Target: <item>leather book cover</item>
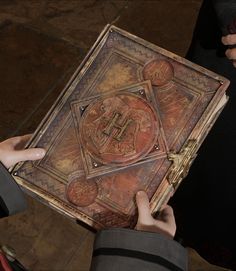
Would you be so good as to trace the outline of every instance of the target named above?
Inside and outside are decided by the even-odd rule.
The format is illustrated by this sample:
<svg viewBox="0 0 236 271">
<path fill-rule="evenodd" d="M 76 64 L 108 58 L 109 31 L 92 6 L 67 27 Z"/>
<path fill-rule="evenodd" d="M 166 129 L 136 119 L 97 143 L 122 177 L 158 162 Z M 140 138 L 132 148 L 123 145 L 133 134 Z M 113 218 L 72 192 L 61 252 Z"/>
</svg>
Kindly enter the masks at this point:
<svg viewBox="0 0 236 271">
<path fill-rule="evenodd" d="M 27 147 L 44 147 L 48 153 L 41 161 L 19 163 L 12 171 L 13 176 L 26 192 L 60 212 L 74 219 L 82 221 L 96 229 L 111 227 L 133 227 L 137 213 L 134 197 L 137 191 L 145 189 L 150 199 L 152 211 L 156 212 L 175 190 L 186 175 L 196 155 L 198 149 L 220 113 L 227 101 L 226 90 L 229 84 L 228 80 L 220 76 L 114 26 L 107 25 L 92 48 L 35 132 Z"/>
</svg>

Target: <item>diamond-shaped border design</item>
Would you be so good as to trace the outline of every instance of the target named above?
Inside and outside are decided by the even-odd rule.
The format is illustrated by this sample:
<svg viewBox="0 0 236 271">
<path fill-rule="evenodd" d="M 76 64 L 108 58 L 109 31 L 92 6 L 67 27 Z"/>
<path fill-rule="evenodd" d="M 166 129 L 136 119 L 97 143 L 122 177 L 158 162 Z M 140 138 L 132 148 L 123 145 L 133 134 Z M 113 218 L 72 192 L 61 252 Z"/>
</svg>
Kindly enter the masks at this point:
<svg viewBox="0 0 236 271">
<path fill-rule="evenodd" d="M 136 166 L 156 159 L 160 159 L 166 157 L 168 149 L 167 146 L 163 129 L 162 127 L 158 109 L 155 99 L 152 87 L 149 80 L 136 84 L 117 90 L 109 92 L 107 95 L 108 96 L 114 95 L 120 92 L 127 92 L 135 94 L 143 98 L 153 107 L 156 112 L 160 128 L 158 132 L 157 140 L 152 150 L 145 157 L 134 163 L 127 165 L 123 166 L 111 165 L 106 165 L 95 159 L 82 145 L 81 152 L 82 150 L 82 158 L 84 166 L 86 176 L 88 179 L 100 176 L 118 171 L 131 166 Z M 87 106 L 94 101 L 102 97 L 103 98 L 107 96 L 103 94 L 104 95 L 98 95 L 82 101 L 76 101 L 71 103 L 72 116 L 73 116 L 75 128 L 77 133 L 78 142 L 81 146 L 80 134 L 79 133 L 81 117 Z"/>
</svg>

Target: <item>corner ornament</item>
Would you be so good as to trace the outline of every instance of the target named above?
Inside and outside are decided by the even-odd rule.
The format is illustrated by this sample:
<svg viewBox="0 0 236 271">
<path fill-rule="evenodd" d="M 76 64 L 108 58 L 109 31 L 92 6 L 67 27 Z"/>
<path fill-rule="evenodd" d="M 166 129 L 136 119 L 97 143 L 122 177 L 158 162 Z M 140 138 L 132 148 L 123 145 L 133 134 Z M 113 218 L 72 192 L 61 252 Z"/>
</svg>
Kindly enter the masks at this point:
<svg viewBox="0 0 236 271">
<path fill-rule="evenodd" d="M 187 175 L 192 164 L 197 155 L 196 152 L 198 148 L 198 143 L 196 139 L 189 139 L 183 146 L 179 153 L 172 152 L 168 154 L 168 160 L 173 162 L 170 169 L 168 176 L 167 174 L 167 179 L 170 185 L 173 185 L 174 189 L 178 189 L 177 188 L 181 182 Z"/>
</svg>

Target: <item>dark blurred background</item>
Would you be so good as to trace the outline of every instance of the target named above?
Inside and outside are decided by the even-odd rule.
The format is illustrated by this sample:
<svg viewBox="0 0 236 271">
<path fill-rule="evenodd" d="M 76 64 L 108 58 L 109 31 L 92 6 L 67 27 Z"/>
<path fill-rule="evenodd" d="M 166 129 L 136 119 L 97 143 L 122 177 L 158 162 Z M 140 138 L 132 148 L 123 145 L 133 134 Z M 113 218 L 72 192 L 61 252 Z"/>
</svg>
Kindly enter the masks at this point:
<svg viewBox="0 0 236 271">
<path fill-rule="evenodd" d="M 187 52 L 200 6 L 202 0 L 157 0 L 153 1 L 103 0 L 0 0 L 0 141 L 12 136 L 30 133 L 34 131 L 80 63 L 106 24 L 111 23 L 155 44 L 182 56 Z M 76 224 L 33 199 L 28 198 L 29 208 L 26 212 L 0 221 L 0 243 L 10 245 L 16 250 L 18 258 L 29 270 L 48 270 L 85 271 L 89 269 L 94 234 L 85 228 Z M 226 270 L 209 264 L 205 261 L 193 250 L 189 248 L 190 261 L 189 266 L 190 271 L 209 271 Z"/>
</svg>

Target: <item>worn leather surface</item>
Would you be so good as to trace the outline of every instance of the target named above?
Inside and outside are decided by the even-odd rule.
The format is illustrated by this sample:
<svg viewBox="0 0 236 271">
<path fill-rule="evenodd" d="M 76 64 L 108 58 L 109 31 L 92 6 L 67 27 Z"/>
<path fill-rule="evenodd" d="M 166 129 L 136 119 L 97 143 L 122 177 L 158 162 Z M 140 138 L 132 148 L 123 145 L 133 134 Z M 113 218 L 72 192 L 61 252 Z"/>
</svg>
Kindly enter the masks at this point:
<svg viewBox="0 0 236 271">
<path fill-rule="evenodd" d="M 206 137 L 200 132 L 205 127 L 201 118 L 213 98 L 218 92 L 223 93 L 220 80 L 191 64 L 185 62 L 180 58 L 172 58 L 171 54 L 151 45 L 115 28 L 111 28 L 100 37 L 100 42 L 91 53 L 65 90 L 35 134 L 32 144 L 45 148 L 47 152 L 46 156 L 39 162 L 27 162 L 13 172 L 31 184 L 39 188 L 40 193 L 45 193 L 48 202 L 59 203 L 59 207 L 66 212 L 71 211 L 75 216 L 96 228 L 115 226 L 128 227 L 134 223 L 136 212 L 134 198 L 135 193 L 140 190 L 145 190 L 154 203 L 164 192 L 156 194 L 171 164 L 167 157 L 168 152 L 179 152 L 196 126 L 196 137 Z"/>
</svg>

